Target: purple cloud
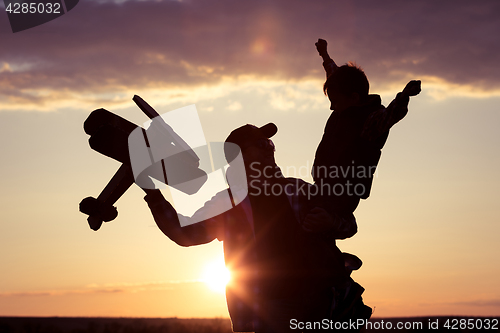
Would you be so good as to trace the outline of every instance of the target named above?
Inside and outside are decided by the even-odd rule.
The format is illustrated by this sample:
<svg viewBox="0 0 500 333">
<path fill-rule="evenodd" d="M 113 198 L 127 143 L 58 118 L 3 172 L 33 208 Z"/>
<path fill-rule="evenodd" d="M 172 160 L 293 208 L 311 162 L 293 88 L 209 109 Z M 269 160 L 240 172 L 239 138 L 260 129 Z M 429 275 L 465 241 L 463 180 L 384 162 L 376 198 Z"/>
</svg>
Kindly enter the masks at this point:
<svg viewBox="0 0 500 333">
<path fill-rule="evenodd" d="M 308 2 L 297 0 L 267 1 L 263 0 L 247 1 L 217 0 L 211 1 L 192 0 L 188 1 L 129 1 L 121 3 L 85 1 L 66 15 L 47 24 L 15 34 L 11 33 L 4 21 L 0 22 L 2 46 L 0 50 L 0 95 L 11 103 L 43 103 L 48 97 L 38 91 L 53 91 L 60 95 L 117 93 L 127 88 L 182 86 L 216 83 L 224 77 L 247 75 L 277 79 L 299 80 L 309 77 L 323 78 L 320 59 L 314 48 L 314 41 L 319 37 L 329 40 L 329 51 L 339 64 L 353 59 L 365 69 L 371 81 L 382 85 L 403 80 L 410 74 L 414 78 L 433 76 L 449 82 L 489 90 L 500 88 L 500 67 L 496 64 L 500 43 L 496 35 L 500 28 L 500 3 L 496 1 L 423 1 L 415 2 L 359 0 L 341 3 L 323 0 Z"/>
</svg>

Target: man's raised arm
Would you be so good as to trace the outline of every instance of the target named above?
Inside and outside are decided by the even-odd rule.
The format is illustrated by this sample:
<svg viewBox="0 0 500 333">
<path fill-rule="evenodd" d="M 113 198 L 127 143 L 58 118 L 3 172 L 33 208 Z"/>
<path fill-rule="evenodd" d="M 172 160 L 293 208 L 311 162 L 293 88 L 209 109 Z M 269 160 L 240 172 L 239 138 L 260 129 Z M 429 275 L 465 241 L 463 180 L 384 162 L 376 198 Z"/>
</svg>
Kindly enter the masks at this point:
<svg viewBox="0 0 500 333">
<path fill-rule="evenodd" d="M 145 189 L 146 195 L 144 199 L 147 202 L 156 223 L 160 230 L 173 241 L 179 245 L 184 246 L 188 246 L 204 244 L 213 241 L 216 237 L 215 229 L 209 227 L 206 221 L 192 224 L 187 226 L 181 227 L 177 213 L 174 208 L 163 196 L 159 190 L 149 190 Z"/>
</svg>

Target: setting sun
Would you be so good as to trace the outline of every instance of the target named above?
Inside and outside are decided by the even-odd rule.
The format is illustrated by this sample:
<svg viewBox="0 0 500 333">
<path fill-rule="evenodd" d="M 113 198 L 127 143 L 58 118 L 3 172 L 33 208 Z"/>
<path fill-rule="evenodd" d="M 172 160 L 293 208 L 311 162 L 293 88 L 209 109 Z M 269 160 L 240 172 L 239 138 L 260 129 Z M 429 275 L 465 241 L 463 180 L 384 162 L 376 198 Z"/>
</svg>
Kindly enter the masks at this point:
<svg viewBox="0 0 500 333">
<path fill-rule="evenodd" d="M 206 283 L 211 290 L 223 293 L 225 292 L 225 288 L 230 279 L 230 272 L 225 266 L 223 260 L 219 260 L 208 263 L 205 267 L 205 269 L 203 274 L 202 281 Z"/>
</svg>

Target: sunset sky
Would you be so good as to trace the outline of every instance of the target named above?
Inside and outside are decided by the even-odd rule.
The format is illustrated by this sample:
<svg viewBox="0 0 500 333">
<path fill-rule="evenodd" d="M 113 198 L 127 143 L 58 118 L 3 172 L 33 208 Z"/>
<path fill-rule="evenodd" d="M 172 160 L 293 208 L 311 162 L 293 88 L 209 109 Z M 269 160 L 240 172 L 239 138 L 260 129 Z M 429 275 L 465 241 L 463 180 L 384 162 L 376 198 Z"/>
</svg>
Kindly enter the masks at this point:
<svg viewBox="0 0 500 333">
<path fill-rule="evenodd" d="M 90 149 L 82 124 L 92 110 L 102 107 L 140 125 L 147 119 L 131 99 L 137 93 L 162 113 L 195 103 L 207 141 L 223 141 L 232 129 L 248 123 L 260 126 L 273 121 L 280 129 L 274 138 L 277 162 L 286 174 L 311 181 L 310 171 L 315 151 L 330 113 L 328 100 L 323 93 L 324 72 L 314 44 L 319 37 L 328 40 L 330 54 L 338 64 L 354 61 L 364 69 L 370 81 L 370 92 L 380 94 L 386 106 L 411 78 L 422 80 L 422 93 L 410 101 L 409 114 L 391 130 L 369 200 L 361 202 L 356 212 L 359 231 L 353 238 L 338 242 L 340 249 L 358 255 L 365 263 L 352 277 L 365 287 L 364 302 L 376 310 L 373 316 L 471 315 L 500 316 L 500 210 L 498 190 L 500 186 L 500 64 L 500 1 L 420 1 L 232 0 L 136 1 L 82 0 L 73 10 L 52 22 L 13 34 L 2 2 L 0 14 L 0 316 L 71 316 L 200 317 L 228 316 L 224 295 L 205 284 L 207 266 L 222 262 L 222 244 L 218 242 L 191 248 L 180 248 L 159 231 L 143 198 L 144 194 L 135 184 L 116 204 L 120 215 L 94 233 L 77 206 L 84 197 L 98 195 L 120 164 Z"/>
</svg>

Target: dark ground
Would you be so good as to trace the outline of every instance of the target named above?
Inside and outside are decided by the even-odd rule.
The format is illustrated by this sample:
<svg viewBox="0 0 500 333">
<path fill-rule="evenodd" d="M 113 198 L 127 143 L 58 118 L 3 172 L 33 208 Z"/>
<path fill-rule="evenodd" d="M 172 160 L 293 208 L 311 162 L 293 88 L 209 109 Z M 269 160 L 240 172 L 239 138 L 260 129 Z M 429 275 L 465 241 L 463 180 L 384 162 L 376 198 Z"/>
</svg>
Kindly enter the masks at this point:
<svg viewBox="0 0 500 333">
<path fill-rule="evenodd" d="M 193 332 L 210 333 L 232 333 L 230 319 L 213 318 L 215 319 L 188 319 L 166 318 L 151 319 L 147 318 L 79 318 L 57 317 L 0 317 L 0 333 L 189 333 Z"/>
<path fill-rule="evenodd" d="M 151 318 L 94 318 L 44 317 L 0 317 L 0 333 L 196 333 L 232 333 L 230 320 L 221 318 L 203 319 Z M 499 318 L 465 317 L 412 317 L 408 318 L 372 318 L 363 332 L 397 331 L 410 332 L 500 332 Z M 291 331 L 299 333 L 299 329 Z M 326 328 L 320 331 L 328 331 Z M 481 325 L 482 329 L 477 328 Z M 488 325 L 489 329 L 485 329 Z"/>
</svg>

